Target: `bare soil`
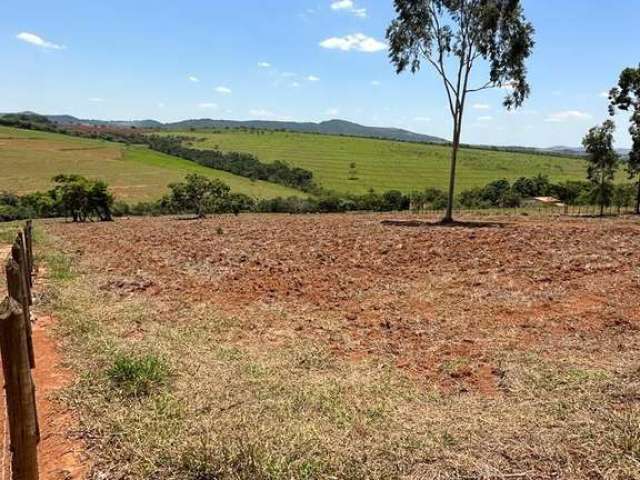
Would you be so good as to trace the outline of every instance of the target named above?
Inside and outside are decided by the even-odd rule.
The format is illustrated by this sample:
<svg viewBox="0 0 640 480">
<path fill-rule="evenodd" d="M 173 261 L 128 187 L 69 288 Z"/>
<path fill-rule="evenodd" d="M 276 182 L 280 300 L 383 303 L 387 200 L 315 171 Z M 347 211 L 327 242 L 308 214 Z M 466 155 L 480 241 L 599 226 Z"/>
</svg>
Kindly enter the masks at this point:
<svg viewBox="0 0 640 480">
<path fill-rule="evenodd" d="M 275 346 L 296 336 L 317 341 L 344 359 L 390 359 L 413 378 L 449 392 L 478 392 L 487 396 L 500 395 L 501 355 L 508 351 L 531 352 L 557 360 L 570 352 L 588 362 L 607 363 L 618 351 L 636 347 L 622 340 L 640 327 L 640 225 L 636 220 L 564 219 L 497 219 L 492 223 L 475 222 L 440 228 L 419 222 L 382 225 L 383 220 L 396 220 L 392 215 L 329 215 L 325 216 L 245 215 L 217 217 L 202 221 L 186 221 L 173 218 L 135 219 L 80 225 L 53 223 L 46 226 L 50 233 L 63 238 L 73 251 L 103 276 L 101 288 L 127 296 L 146 296 L 158 299 L 166 308 L 160 314 L 169 319 L 180 306 L 207 304 L 228 315 L 241 318 L 247 325 L 234 341 Z M 407 216 L 403 220 L 426 220 Z"/>
</svg>

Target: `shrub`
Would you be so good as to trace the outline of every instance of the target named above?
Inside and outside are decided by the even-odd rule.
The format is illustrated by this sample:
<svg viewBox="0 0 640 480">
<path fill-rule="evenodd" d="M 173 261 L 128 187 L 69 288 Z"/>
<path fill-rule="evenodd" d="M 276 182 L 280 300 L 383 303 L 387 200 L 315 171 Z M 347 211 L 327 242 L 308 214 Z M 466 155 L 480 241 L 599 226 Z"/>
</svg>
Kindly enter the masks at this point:
<svg viewBox="0 0 640 480">
<path fill-rule="evenodd" d="M 219 213 L 229 201 L 229 196 L 230 188 L 218 179 L 210 179 L 204 176 L 196 174 L 188 174 L 183 182 L 170 184 L 170 202 L 177 212 L 192 212 L 196 214 L 198 218 L 204 218 L 208 212 L 213 212 Z"/>
</svg>

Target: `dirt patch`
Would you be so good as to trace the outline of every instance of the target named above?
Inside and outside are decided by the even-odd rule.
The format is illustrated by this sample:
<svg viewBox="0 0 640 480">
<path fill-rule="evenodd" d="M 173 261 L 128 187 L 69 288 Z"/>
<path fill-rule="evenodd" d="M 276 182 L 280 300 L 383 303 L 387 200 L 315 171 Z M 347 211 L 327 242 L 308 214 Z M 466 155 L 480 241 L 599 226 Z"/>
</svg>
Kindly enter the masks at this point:
<svg viewBox="0 0 640 480">
<path fill-rule="evenodd" d="M 69 440 L 68 433 L 74 422 L 69 413 L 64 410 L 61 405 L 52 398 L 59 390 L 67 386 L 72 380 L 72 373 L 62 367 L 59 353 L 54 342 L 48 334 L 55 325 L 55 318 L 44 316 L 38 318 L 33 330 L 33 336 L 37 367 L 34 371 L 38 409 L 41 433 L 41 442 L 39 447 L 40 479 L 61 480 L 79 480 L 85 478 L 88 469 L 82 443 Z"/>
<path fill-rule="evenodd" d="M 534 351 L 540 355 L 559 356 L 567 349 L 583 348 L 639 326 L 638 315 L 624 313 L 640 311 L 640 225 L 630 220 L 512 220 L 494 223 L 471 222 L 440 228 L 401 228 L 425 223 L 423 218 L 399 220 L 381 215 L 275 216 L 249 216 L 219 217 L 197 222 L 182 222 L 167 218 L 138 219 L 91 225 L 51 224 L 52 231 L 70 242 L 72 248 L 96 271 L 104 272 L 103 286 L 125 295 L 146 295 L 161 299 L 167 306 L 167 319 L 179 305 L 213 304 L 217 310 L 242 319 L 248 326 L 236 340 L 277 344 L 288 338 L 305 337 L 325 344 L 337 355 L 355 359 L 388 359 L 417 378 L 452 391 L 477 390 L 491 396 L 499 392 L 501 356 L 508 351 Z"/>
</svg>

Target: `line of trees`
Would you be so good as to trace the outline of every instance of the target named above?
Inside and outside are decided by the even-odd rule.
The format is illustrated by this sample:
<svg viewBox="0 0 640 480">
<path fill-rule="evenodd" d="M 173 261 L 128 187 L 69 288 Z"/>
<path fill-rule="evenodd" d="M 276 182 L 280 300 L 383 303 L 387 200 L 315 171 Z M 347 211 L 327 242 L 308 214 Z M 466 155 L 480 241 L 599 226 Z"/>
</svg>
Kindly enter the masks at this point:
<svg viewBox="0 0 640 480">
<path fill-rule="evenodd" d="M 192 214 L 200 218 L 210 214 L 250 212 L 267 213 L 331 213 L 363 211 L 377 212 L 415 210 L 446 210 L 448 203 L 448 193 L 434 187 L 419 192 L 405 193 L 395 190 L 378 193 L 372 190 L 362 195 L 328 193 L 308 198 L 296 197 L 265 199 L 255 199 L 243 194 L 233 192 L 221 181 L 190 173 L 183 181 L 170 184 L 168 193 L 158 201 L 130 204 L 115 200 L 106 183 L 99 181 L 92 181 L 77 175 L 61 175 L 54 177 L 54 187 L 46 192 L 37 192 L 22 196 L 0 191 L 0 221 L 34 218 L 67 217 L 77 222 L 92 220 L 108 221 L 114 216 L 142 215 Z M 607 199 L 601 205 L 617 207 L 619 211 L 632 206 L 635 200 L 635 184 L 619 184 L 601 188 L 602 176 L 593 169 L 595 181 L 567 181 L 553 184 L 546 176 L 522 177 L 512 183 L 504 179 L 493 181 L 484 186 L 463 191 L 456 197 L 455 208 L 468 209 L 519 208 L 533 197 L 552 196 L 568 205 L 593 205 L 603 200 L 603 191 Z"/>
<path fill-rule="evenodd" d="M 614 147 L 614 134 L 616 127 L 613 120 L 606 120 L 602 125 L 591 128 L 583 139 L 583 145 L 586 151 L 588 164 L 587 177 L 592 186 L 592 197 L 595 203 L 600 206 L 600 215 L 604 215 L 604 208 L 610 205 L 616 199 L 618 187 L 614 184 L 616 173 L 623 162 Z M 632 148 L 626 163 L 626 169 L 629 179 L 636 181 L 635 213 L 640 215 L 640 67 L 624 69 L 620 75 L 617 86 L 611 89 L 609 96 L 609 113 L 612 117 L 619 111 L 631 113 L 629 131 L 632 141 Z"/>
<path fill-rule="evenodd" d="M 317 191 L 318 187 L 314 184 L 312 172 L 298 167 L 292 167 L 281 161 L 275 161 L 271 163 L 262 162 L 252 154 L 233 152 L 224 152 L 216 150 L 193 149 L 183 145 L 184 137 L 152 135 L 145 137 L 146 143 L 151 149 L 194 162 L 207 167 L 225 171 L 255 180 L 262 180 L 280 184 L 307 192 Z"/>
</svg>

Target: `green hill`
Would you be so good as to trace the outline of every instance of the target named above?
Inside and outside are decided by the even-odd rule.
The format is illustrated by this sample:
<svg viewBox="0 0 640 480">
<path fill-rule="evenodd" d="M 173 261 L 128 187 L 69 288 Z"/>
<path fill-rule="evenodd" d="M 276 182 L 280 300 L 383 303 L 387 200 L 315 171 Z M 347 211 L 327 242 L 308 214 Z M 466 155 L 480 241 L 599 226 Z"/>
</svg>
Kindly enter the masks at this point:
<svg viewBox="0 0 640 480">
<path fill-rule="evenodd" d="M 45 132 L 0 127 L 0 190 L 22 193 L 48 189 L 51 185 L 50 179 L 58 173 L 76 173 L 92 178 L 98 178 L 106 180 L 120 199 L 131 201 L 152 200 L 160 198 L 166 191 L 169 183 L 182 180 L 187 173 L 198 173 L 221 180 L 230 186 L 234 192 L 244 193 L 253 197 L 270 198 L 281 196 L 300 195 L 301 192 L 268 182 L 252 181 L 246 178 L 201 166 L 189 161 L 152 151 L 144 147 L 129 147 L 117 143 L 73 137 Z"/>
<path fill-rule="evenodd" d="M 218 148 L 225 151 L 253 152 L 260 160 L 268 162 L 278 160 L 313 171 L 315 180 L 323 187 L 341 192 L 363 193 L 372 188 L 378 191 L 395 189 L 407 192 L 433 186 L 445 190 L 448 184 L 450 148 L 443 146 L 383 140 L 287 132 L 239 130 L 199 130 L 195 131 L 175 131 L 171 134 L 194 136 L 203 140 L 192 143 L 195 148 Z M 583 159 L 476 149 L 463 149 L 460 155 L 457 191 L 483 185 L 491 181 L 503 178 L 513 180 L 521 176 L 533 176 L 541 173 L 547 175 L 554 181 L 585 180 L 586 165 Z"/>
</svg>

